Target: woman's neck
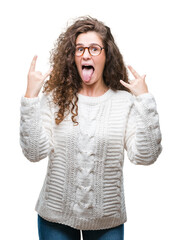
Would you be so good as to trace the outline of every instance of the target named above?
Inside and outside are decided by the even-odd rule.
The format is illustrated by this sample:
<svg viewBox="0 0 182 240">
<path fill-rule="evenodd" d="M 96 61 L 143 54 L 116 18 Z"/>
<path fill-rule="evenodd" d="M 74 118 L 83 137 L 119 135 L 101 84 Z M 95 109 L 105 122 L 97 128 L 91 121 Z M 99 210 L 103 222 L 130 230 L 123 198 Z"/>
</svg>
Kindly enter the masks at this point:
<svg viewBox="0 0 182 240">
<path fill-rule="evenodd" d="M 86 85 L 84 84 L 78 93 L 83 95 L 93 97 L 97 97 L 103 95 L 109 88 L 104 84 L 98 86 L 92 85 Z"/>
</svg>

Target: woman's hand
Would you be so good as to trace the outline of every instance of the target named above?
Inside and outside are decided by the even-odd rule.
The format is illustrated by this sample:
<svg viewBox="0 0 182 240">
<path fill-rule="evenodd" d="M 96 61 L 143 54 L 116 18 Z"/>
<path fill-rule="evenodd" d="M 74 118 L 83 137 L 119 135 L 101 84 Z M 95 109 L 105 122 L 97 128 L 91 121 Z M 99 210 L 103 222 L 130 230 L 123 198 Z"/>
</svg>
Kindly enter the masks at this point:
<svg viewBox="0 0 182 240">
<path fill-rule="evenodd" d="M 33 60 L 32 60 L 28 74 L 28 79 L 27 88 L 26 92 L 25 97 L 29 98 L 33 98 L 38 96 L 41 89 L 46 78 L 51 74 L 52 68 L 46 73 L 44 75 L 40 72 L 39 71 L 35 71 L 36 62 L 37 58 L 37 56 L 34 56 Z"/>
<path fill-rule="evenodd" d="M 145 79 L 146 75 L 141 76 L 130 66 L 128 66 L 128 68 L 135 78 L 134 80 L 130 81 L 129 80 L 129 84 L 125 82 L 122 80 L 120 80 L 121 84 L 130 90 L 132 94 L 135 94 L 133 95 L 138 96 L 145 93 L 148 93 L 148 88 L 145 82 Z"/>
</svg>

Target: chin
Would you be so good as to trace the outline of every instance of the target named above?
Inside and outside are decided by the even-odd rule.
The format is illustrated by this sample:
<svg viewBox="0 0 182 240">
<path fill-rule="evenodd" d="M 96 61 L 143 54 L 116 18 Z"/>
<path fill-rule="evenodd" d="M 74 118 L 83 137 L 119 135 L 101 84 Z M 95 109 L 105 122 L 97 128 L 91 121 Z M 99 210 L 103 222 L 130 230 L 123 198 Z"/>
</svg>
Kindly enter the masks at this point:
<svg viewBox="0 0 182 240">
<path fill-rule="evenodd" d="M 92 85 L 93 83 L 91 80 L 86 82 L 87 81 L 83 81 L 82 79 L 83 84 L 88 85 Z"/>
</svg>

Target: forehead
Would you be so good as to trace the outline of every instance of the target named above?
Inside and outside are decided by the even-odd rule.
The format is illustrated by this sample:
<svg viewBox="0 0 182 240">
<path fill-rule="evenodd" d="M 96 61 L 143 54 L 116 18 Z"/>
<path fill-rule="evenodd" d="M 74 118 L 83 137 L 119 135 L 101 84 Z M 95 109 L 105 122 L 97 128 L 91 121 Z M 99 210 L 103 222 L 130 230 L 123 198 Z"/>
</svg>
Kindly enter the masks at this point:
<svg viewBox="0 0 182 240">
<path fill-rule="evenodd" d="M 93 31 L 89 31 L 89 32 L 79 34 L 76 40 L 76 44 L 81 44 L 86 45 L 94 43 L 101 45 L 102 45 L 102 40 L 99 34 Z"/>
</svg>

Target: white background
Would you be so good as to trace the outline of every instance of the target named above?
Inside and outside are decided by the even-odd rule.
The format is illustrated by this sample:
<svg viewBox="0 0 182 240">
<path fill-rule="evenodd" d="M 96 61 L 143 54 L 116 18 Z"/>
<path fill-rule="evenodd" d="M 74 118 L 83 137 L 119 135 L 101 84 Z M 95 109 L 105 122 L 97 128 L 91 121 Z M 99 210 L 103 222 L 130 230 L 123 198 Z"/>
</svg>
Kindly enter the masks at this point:
<svg viewBox="0 0 182 240">
<path fill-rule="evenodd" d="M 49 53 L 59 35 L 67 27 L 67 22 L 79 16 L 90 15 L 99 19 L 109 26 L 122 53 L 126 64 L 130 64 L 141 74 L 148 74 L 146 79 L 150 91 L 156 97 L 163 139 L 163 151 L 156 163 L 150 166 L 135 166 L 125 158 L 124 175 L 125 195 L 128 220 L 125 226 L 125 240 L 164 240 L 182 240 L 182 234 L 181 228 L 182 222 L 182 173 L 182 145 L 181 136 L 182 132 L 181 97 L 181 74 L 182 44 L 181 28 L 182 18 L 180 0 L 152 0 L 100 1 L 96 0 L 86 1 L 63 1 L 53 0 L 49 1 L 33 0 L 22 0 L 10 1 L 6 0 L 0 7 L 1 39 L 0 50 L 0 70 L 1 74 L 0 85 L 1 122 L 0 127 L 1 140 L 0 171 L 0 222 L 2 239 L 34 240 L 38 239 L 37 230 L 37 213 L 33 210 L 46 173 L 47 159 L 35 164 L 25 159 L 19 145 L 20 98 L 25 93 L 28 69 L 34 54 L 38 54 L 37 69 L 45 73 L 49 68 Z"/>
</svg>

